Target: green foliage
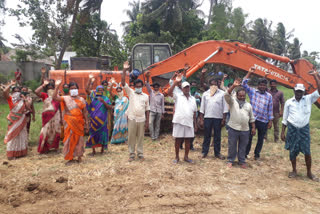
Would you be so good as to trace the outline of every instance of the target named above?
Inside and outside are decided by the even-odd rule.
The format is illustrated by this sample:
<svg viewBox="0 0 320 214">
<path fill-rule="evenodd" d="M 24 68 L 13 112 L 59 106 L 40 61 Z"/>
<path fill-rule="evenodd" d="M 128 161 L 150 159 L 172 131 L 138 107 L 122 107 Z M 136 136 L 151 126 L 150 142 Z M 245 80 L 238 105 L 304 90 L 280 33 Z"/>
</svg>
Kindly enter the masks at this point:
<svg viewBox="0 0 320 214">
<path fill-rule="evenodd" d="M 33 91 L 39 87 L 39 84 L 40 78 L 36 79 L 38 80 L 34 80 L 24 81 L 24 86 L 26 86 L 32 90 Z"/>
</svg>

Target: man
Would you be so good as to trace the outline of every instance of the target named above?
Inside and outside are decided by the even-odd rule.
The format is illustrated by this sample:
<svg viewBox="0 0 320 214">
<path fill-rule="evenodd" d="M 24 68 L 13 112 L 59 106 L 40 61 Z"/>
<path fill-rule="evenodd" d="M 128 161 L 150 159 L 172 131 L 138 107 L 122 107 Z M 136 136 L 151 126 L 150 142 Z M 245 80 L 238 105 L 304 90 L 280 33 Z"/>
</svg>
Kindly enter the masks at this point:
<svg viewBox="0 0 320 214">
<path fill-rule="evenodd" d="M 129 62 L 125 62 L 123 66 L 123 72 L 122 74 L 121 83 L 125 90 L 129 98 L 129 105 L 126 114 L 128 117 L 128 144 L 130 156 L 129 159 L 129 163 L 135 159 L 135 148 L 137 145 L 137 154 L 138 158 L 142 161 L 144 160 L 143 152 L 143 148 L 144 132 L 148 128 L 149 114 L 150 108 L 148 95 L 142 92 L 143 82 L 142 80 L 138 79 L 134 81 L 134 90 L 129 87 L 125 81 L 126 73 L 129 69 Z"/>
<path fill-rule="evenodd" d="M 246 149 L 248 143 L 249 137 L 249 122 L 252 126 L 251 133 L 254 136 L 256 131 L 255 128 L 255 122 L 254 124 L 255 119 L 253 115 L 252 106 L 245 101 L 246 97 L 246 93 L 244 89 L 245 88 L 241 88 L 236 91 L 236 99 L 232 94 L 233 90 L 241 84 L 240 80 L 235 80 L 233 84 L 226 92 L 224 96 L 226 101 L 229 105 L 230 109 L 230 119 L 228 123 L 228 161 L 227 165 L 230 169 L 237 155 L 239 163 L 242 168 L 248 168 L 245 161 Z"/>
<path fill-rule="evenodd" d="M 274 135 L 274 141 L 276 144 L 279 140 L 279 119 L 282 117 L 284 108 L 284 104 L 285 102 L 283 92 L 277 89 L 277 81 L 275 80 L 270 80 L 269 85 L 270 83 L 270 90 L 267 91 L 272 95 L 273 107 L 273 117 Z M 266 140 L 267 138 L 267 132 L 265 138 Z M 281 105 L 281 109 L 279 108 Z"/>
<path fill-rule="evenodd" d="M 273 113 L 272 95 L 266 92 L 267 86 L 267 81 L 265 78 L 259 79 L 257 89 L 248 86 L 249 77 L 253 74 L 256 68 L 252 67 L 244 78 L 242 85 L 245 89 L 248 94 L 252 106 L 253 112 L 255 119 L 255 126 L 258 132 L 258 138 L 254 153 L 254 159 L 259 161 L 260 157 L 260 153 L 262 149 L 263 145 L 264 138 L 266 131 L 272 127 Z M 253 135 L 250 133 L 249 142 L 246 151 L 246 155 L 248 155 L 250 151 L 252 142 Z"/>
<path fill-rule="evenodd" d="M 211 138 L 212 132 L 212 128 L 214 131 L 214 156 L 222 160 L 226 158 L 220 153 L 221 149 L 221 129 L 225 124 L 226 119 L 226 115 L 228 111 L 228 107 L 224 98 L 224 92 L 218 88 L 218 82 L 216 79 L 212 79 L 209 83 L 211 85 L 209 90 L 203 93 L 201 101 L 200 112 L 200 118 L 201 124 L 204 124 L 204 139 L 202 147 L 202 157 L 204 158 L 208 155 Z"/>
<path fill-rule="evenodd" d="M 150 112 L 149 125 L 149 129 L 152 140 L 157 140 L 159 136 L 160 130 L 160 125 L 161 121 L 164 117 L 165 110 L 164 105 L 164 95 L 159 91 L 160 85 L 161 84 L 155 83 L 153 85 L 153 89 L 155 90 L 152 90 L 150 84 L 149 85 L 150 72 L 146 72 L 146 85 L 150 98 Z"/>
<path fill-rule="evenodd" d="M 186 81 L 181 84 L 182 94 L 178 93 L 174 93 L 173 96 L 175 100 L 175 110 L 173 118 L 173 136 L 175 139 L 175 149 L 176 157 L 173 163 L 178 163 L 180 159 L 179 158 L 179 148 L 182 142 L 185 141 L 185 150 L 184 161 L 190 163 L 194 163 L 188 156 L 190 148 L 190 142 L 193 137 L 194 139 L 194 132 L 197 131 L 197 127 L 195 124 L 196 113 L 197 109 L 196 104 L 194 97 L 190 96 L 190 84 Z M 170 87 L 168 91 L 169 96 L 173 94 L 174 89 L 182 80 L 182 74 L 179 74 L 172 85 Z"/>
<path fill-rule="evenodd" d="M 290 172 L 288 177 L 292 178 L 297 176 L 296 162 L 296 158 L 301 151 L 305 155 L 305 159 L 307 171 L 307 176 L 312 180 L 319 181 L 319 179 L 314 176 L 311 171 L 311 166 L 312 158 L 311 160 L 310 141 L 310 136 L 309 123 L 311 112 L 312 105 L 320 96 L 320 82 L 318 74 L 316 71 L 311 71 L 310 75 L 312 75 L 316 81 L 317 85 L 317 89 L 313 93 L 308 95 L 304 95 L 305 91 L 305 88 L 303 84 L 297 84 L 294 88 L 294 97 L 290 99 L 285 102 L 283 118 L 282 123 L 282 127 L 281 138 L 285 143 L 285 149 L 290 150 L 290 159 L 292 166 L 292 172 Z M 285 131 L 288 126 L 287 136 L 285 135 Z"/>
</svg>

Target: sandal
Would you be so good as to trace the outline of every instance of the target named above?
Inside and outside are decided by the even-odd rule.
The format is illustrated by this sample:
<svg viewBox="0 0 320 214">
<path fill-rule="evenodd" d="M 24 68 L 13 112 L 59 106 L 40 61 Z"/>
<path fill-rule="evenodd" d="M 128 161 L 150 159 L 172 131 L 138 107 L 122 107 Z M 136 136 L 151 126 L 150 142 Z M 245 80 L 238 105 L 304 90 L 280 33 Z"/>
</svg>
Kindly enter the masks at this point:
<svg viewBox="0 0 320 214">
<path fill-rule="evenodd" d="M 240 163 L 240 167 L 243 169 L 247 169 L 247 164 L 245 163 L 241 164 Z"/>
<path fill-rule="evenodd" d="M 130 157 L 128 161 L 130 162 L 134 161 L 134 157 Z"/>
<path fill-rule="evenodd" d="M 232 168 L 233 164 L 232 166 L 232 163 L 228 162 L 227 165 L 228 168 Z"/>
<path fill-rule="evenodd" d="M 185 162 L 193 164 L 191 163 L 193 163 L 195 162 L 191 159 L 184 159 Z"/>
<path fill-rule="evenodd" d="M 297 173 L 295 172 L 289 172 L 288 178 L 293 178 L 297 177 Z"/>
<path fill-rule="evenodd" d="M 307 177 L 313 181 L 318 182 L 320 182 L 320 179 L 314 175 L 312 174 L 310 178 L 309 176 Z"/>
<path fill-rule="evenodd" d="M 180 159 L 174 159 L 173 162 L 174 164 L 178 164 L 179 160 Z"/>
</svg>

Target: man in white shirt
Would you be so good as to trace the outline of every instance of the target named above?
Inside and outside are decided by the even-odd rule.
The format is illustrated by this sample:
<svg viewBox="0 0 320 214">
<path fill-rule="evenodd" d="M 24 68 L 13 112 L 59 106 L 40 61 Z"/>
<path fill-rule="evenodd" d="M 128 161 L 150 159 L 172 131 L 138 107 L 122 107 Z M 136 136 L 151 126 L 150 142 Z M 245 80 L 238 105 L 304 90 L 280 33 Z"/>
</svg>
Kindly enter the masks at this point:
<svg viewBox="0 0 320 214">
<path fill-rule="evenodd" d="M 307 176 L 312 180 L 319 181 L 319 179 L 314 176 L 311 171 L 311 163 L 312 161 L 311 157 L 310 144 L 310 136 L 309 123 L 311 112 L 312 104 L 315 103 L 320 96 L 320 80 L 318 72 L 314 71 L 309 73 L 312 75 L 316 81 L 318 89 L 312 93 L 304 96 L 305 90 L 304 84 L 296 84 L 294 91 L 295 96 L 285 102 L 283 118 L 282 123 L 282 127 L 281 138 L 285 143 L 285 148 L 290 151 L 290 160 L 292 164 L 292 172 L 290 172 L 288 177 L 292 178 L 297 176 L 296 163 L 296 158 L 301 151 L 305 155 L 305 159 L 307 171 Z M 287 136 L 285 134 L 286 127 L 288 127 Z"/>
<path fill-rule="evenodd" d="M 175 100 L 175 110 L 173 118 L 173 136 L 175 139 L 175 149 L 176 157 L 174 163 L 179 163 L 179 148 L 182 142 L 185 141 L 185 152 L 184 161 L 191 163 L 193 162 L 188 156 L 190 148 L 190 144 L 191 140 L 194 136 L 194 132 L 197 130 L 197 126 L 195 124 L 196 113 L 197 109 L 196 105 L 196 101 L 194 97 L 190 96 L 190 84 L 187 82 L 182 82 L 181 86 L 183 94 L 178 93 L 174 93 L 173 96 Z M 182 79 L 181 73 L 175 80 L 168 90 L 168 94 L 171 95 L 175 87 L 180 83 Z"/>
<path fill-rule="evenodd" d="M 137 155 L 140 160 L 144 160 L 143 151 L 143 147 L 144 133 L 148 126 L 150 106 L 149 105 L 149 99 L 148 95 L 142 92 L 143 82 L 142 80 L 138 79 L 134 81 L 134 90 L 129 87 L 125 80 L 126 72 L 130 67 L 128 62 L 125 62 L 123 66 L 123 70 L 121 82 L 126 92 L 129 97 L 129 105 L 126 114 L 128 117 L 128 144 L 130 156 L 129 161 L 133 161 L 135 158 L 135 148 L 137 144 Z"/>
<path fill-rule="evenodd" d="M 201 101 L 200 112 L 200 123 L 204 125 L 204 139 L 202 147 L 202 157 L 204 158 L 208 155 L 211 138 L 213 128 L 214 132 L 214 156 L 222 160 L 226 158 L 220 154 L 221 149 L 221 128 L 225 125 L 226 117 L 228 110 L 228 106 L 225 100 L 224 96 L 224 92 L 218 88 L 217 81 L 215 78 L 210 81 L 210 89 L 203 93 Z"/>
</svg>

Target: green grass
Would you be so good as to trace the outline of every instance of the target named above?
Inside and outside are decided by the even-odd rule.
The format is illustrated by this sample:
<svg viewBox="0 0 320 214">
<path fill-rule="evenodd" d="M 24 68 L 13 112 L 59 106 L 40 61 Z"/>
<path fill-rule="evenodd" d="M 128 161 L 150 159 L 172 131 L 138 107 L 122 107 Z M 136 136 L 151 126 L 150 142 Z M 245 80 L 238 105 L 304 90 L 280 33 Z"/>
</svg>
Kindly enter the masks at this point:
<svg viewBox="0 0 320 214">
<path fill-rule="evenodd" d="M 36 120 L 35 122 L 31 122 L 30 132 L 29 141 L 29 145 L 33 146 L 37 145 L 41 128 L 42 124 L 41 116 L 42 108 L 43 103 L 41 102 L 39 103 L 34 103 L 34 105 L 36 112 Z M 2 143 L 0 143 L 0 153 L 4 153 L 6 151 L 6 147 L 3 142 L 5 135 L 7 131 L 7 116 L 9 113 L 9 108 L 8 104 L 0 104 L 0 139 Z"/>
</svg>

